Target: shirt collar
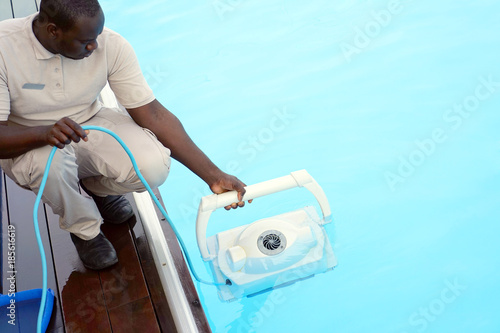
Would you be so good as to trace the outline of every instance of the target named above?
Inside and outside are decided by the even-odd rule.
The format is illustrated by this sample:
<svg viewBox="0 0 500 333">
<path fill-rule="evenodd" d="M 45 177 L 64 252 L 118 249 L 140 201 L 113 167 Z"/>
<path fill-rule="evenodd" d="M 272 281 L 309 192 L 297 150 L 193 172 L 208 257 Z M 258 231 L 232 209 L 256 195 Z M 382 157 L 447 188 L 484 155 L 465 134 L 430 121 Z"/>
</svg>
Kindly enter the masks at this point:
<svg viewBox="0 0 500 333">
<path fill-rule="evenodd" d="M 33 31 L 32 26 L 34 18 L 38 15 L 38 12 L 27 17 L 27 20 L 25 26 L 25 31 L 27 34 L 31 42 L 37 59 L 41 60 L 48 59 L 49 59 L 56 56 L 56 55 L 46 49 L 39 41 L 36 37 Z"/>
</svg>

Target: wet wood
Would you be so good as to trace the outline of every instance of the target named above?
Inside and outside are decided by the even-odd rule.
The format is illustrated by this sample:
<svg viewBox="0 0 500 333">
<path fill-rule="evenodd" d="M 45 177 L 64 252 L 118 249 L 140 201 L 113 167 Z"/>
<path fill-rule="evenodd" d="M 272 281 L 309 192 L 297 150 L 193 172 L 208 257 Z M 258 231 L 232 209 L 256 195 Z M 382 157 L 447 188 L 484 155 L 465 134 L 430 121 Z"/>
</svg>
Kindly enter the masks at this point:
<svg viewBox="0 0 500 333">
<path fill-rule="evenodd" d="M 145 332 L 152 333 L 161 332 L 157 322 L 154 310 L 149 297 L 146 297 L 110 310 L 109 314 L 112 325 L 115 332 L 131 333 L 140 332 Z"/>
<path fill-rule="evenodd" d="M 54 256 L 54 260 L 57 276 L 59 282 L 58 287 L 61 298 L 63 314 L 64 314 L 65 327 L 68 332 L 92 332 L 96 331 L 105 332 L 112 332 L 108 316 L 104 297 L 101 286 L 101 281 L 98 272 L 86 269 L 81 262 L 78 256 L 76 249 L 71 241 L 69 233 L 59 228 L 58 217 L 51 213 L 48 218 Z"/>
<path fill-rule="evenodd" d="M 100 272 L 102 287 L 108 309 L 111 309 L 149 296 L 146 284 L 128 223 L 118 225 L 113 225 L 105 224 L 100 228 L 115 248 L 119 261 L 112 269 Z M 131 220 L 135 220 L 135 216 Z"/>
<path fill-rule="evenodd" d="M 152 303 L 162 332 L 175 332 L 176 328 L 172 314 L 162 286 L 160 278 L 154 262 L 153 258 L 142 223 L 135 223 L 132 227 L 132 231 L 135 243 L 143 271 L 151 297 Z M 132 195 L 130 193 L 127 197 L 133 206 L 135 214 L 140 222 L 140 217 Z"/>
</svg>

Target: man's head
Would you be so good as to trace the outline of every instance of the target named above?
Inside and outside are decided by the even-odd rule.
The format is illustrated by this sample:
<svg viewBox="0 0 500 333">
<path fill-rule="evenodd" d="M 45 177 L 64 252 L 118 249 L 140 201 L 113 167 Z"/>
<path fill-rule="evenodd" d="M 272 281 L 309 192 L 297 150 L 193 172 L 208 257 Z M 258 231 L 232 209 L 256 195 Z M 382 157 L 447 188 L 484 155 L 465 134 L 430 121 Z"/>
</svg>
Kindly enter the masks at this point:
<svg viewBox="0 0 500 333">
<path fill-rule="evenodd" d="M 49 51 L 74 59 L 82 59 L 90 55 L 98 46 L 96 39 L 98 35 L 102 32 L 104 25 L 104 15 L 100 6 L 97 0 L 42 0 L 40 4 L 40 12 L 37 18 L 35 33 L 40 41 Z"/>
</svg>

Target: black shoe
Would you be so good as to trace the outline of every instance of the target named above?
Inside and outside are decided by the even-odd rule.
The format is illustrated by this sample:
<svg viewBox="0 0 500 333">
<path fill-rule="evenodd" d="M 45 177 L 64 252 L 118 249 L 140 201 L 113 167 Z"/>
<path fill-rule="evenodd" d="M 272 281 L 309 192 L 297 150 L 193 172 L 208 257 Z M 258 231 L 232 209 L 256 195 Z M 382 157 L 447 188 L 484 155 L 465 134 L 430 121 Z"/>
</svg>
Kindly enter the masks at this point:
<svg viewBox="0 0 500 333">
<path fill-rule="evenodd" d="M 117 254 L 113 246 L 101 231 L 96 237 L 90 240 L 84 240 L 71 233 L 71 238 L 77 250 L 79 256 L 85 267 L 94 270 L 100 270 L 112 266 L 118 262 Z"/>
<path fill-rule="evenodd" d="M 96 195 L 91 192 L 84 186 L 82 181 L 80 180 L 80 185 L 87 194 L 91 196 L 96 204 L 101 215 L 105 222 L 115 224 L 119 224 L 125 222 L 131 218 L 134 214 L 132 207 L 128 200 L 124 196 L 120 195 L 109 195 L 105 197 L 101 197 Z"/>
</svg>

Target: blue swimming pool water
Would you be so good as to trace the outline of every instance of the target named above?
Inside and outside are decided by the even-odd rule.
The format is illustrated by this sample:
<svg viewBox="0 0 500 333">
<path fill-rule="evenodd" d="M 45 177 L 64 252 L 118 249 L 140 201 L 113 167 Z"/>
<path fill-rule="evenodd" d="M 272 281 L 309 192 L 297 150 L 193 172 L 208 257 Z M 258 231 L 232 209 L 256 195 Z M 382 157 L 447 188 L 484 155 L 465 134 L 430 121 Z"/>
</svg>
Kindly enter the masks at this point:
<svg viewBox="0 0 500 333">
<path fill-rule="evenodd" d="M 499 188 L 500 150 L 500 26 L 498 1 L 431 1 L 286 0 L 103 1 L 108 26 L 124 35 L 135 46 L 143 71 L 159 100 L 179 117 L 196 143 L 221 167 L 250 184 L 284 175 L 294 170 L 307 169 L 323 187 L 332 205 L 334 224 L 328 229 L 339 263 L 338 269 L 272 293 L 230 303 L 220 303 L 215 288 L 196 284 L 213 332 L 500 332 L 500 274 L 500 203 Z M 161 190 L 169 212 L 181 232 L 202 275 L 209 277 L 209 269 L 201 262 L 195 238 L 196 209 L 201 196 L 211 193 L 203 182 L 176 162 Z M 258 199 L 243 210 L 214 213 L 209 224 L 209 235 L 262 218 L 314 203 L 311 197 L 299 190 Z"/>
</svg>

